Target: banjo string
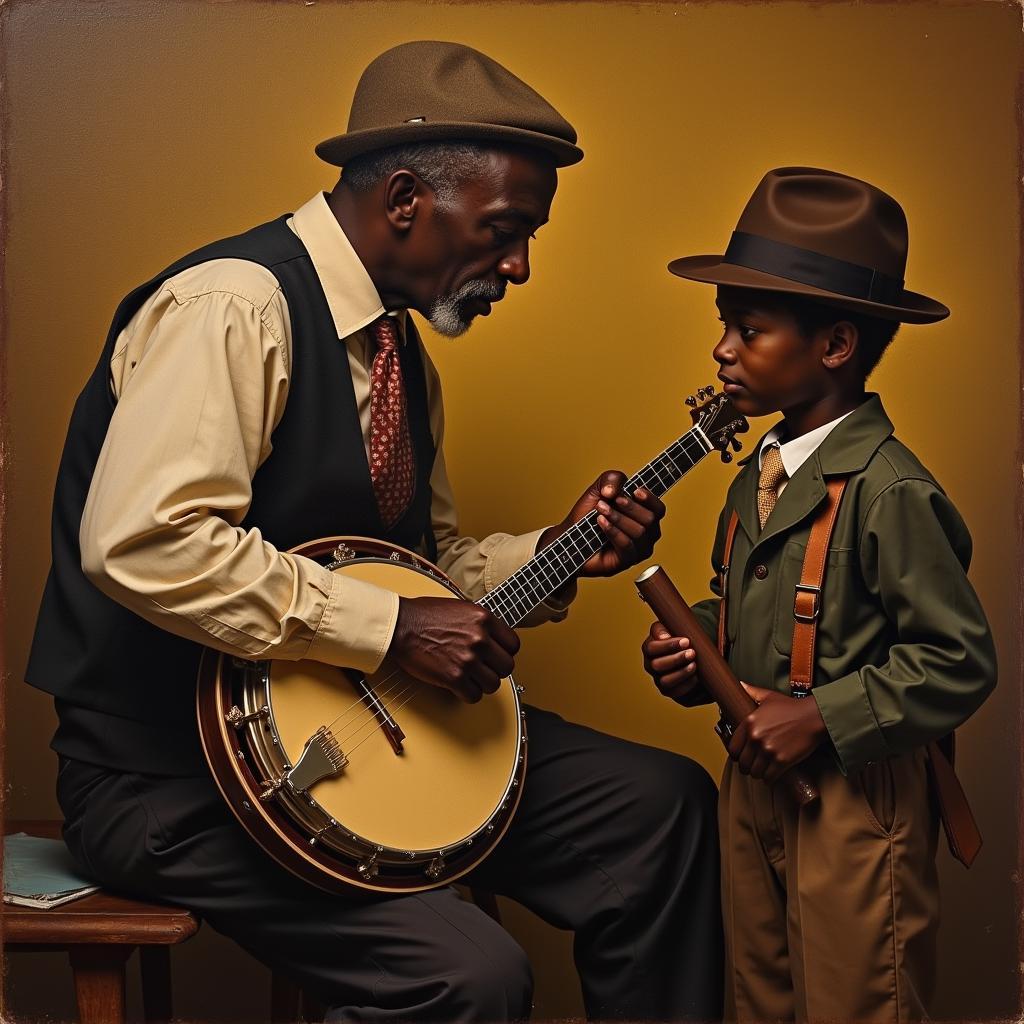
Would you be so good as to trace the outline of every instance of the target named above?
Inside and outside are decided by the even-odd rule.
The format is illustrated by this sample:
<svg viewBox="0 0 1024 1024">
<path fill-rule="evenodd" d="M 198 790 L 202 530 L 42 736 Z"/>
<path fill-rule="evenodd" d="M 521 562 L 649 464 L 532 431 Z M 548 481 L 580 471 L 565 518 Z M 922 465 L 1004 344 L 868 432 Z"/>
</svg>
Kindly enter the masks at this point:
<svg viewBox="0 0 1024 1024">
<path fill-rule="evenodd" d="M 371 709 L 374 698 L 374 690 L 368 694 L 361 695 L 355 699 L 329 723 L 325 727 L 331 730 L 354 709 Z M 376 685 L 383 686 L 390 680 L 399 674 L 400 670 L 396 669 Z M 382 702 L 383 695 L 376 693 L 376 699 Z M 385 690 L 385 694 L 391 692 Z"/>
<path fill-rule="evenodd" d="M 338 744 L 351 762 L 352 753 L 370 737 L 381 724 L 374 714 L 369 720 L 365 719 L 352 729 L 343 737 L 338 737 Z M 351 742 L 363 732 L 367 734 L 361 738 L 350 749 L 346 749 L 345 744 Z M 393 710 L 401 710 L 415 694 L 414 692 L 404 701 Z M 399 700 L 414 687 L 408 687 L 398 693 L 396 700 Z M 388 707 L 388 713 L 392 715 L 392 709 Z M 368 732 L 366 726 L 370 726 Z"/>
<path fill-rule="evenodd" d="M 362 698 L 355 703 L 362 703 L 367 712 L 346 725 L 347 732 L 336 737 L 338 742 L 344 751 L 344 743 L 360 732 L 368 724 L 377 726 L 381 724 L 374 709 L 372 698 Z M 392 707 L 388 706 L 387 700 L 398 701 L 408 692 L 409 687 L 403 687 L 402 679 L 391 688 L 381 694 L 376 694 L 376 701 L 388 714 L 393 716 Z M 388 679 L 400 673 L 396 670 Z M 333 729 L 333 722 L 329 728 Z"/>
<path fill-rule="evenodd" d="M 413 691 L 403 702 L 394 709 L 397 712 L 406 706 L 416 695 L 418 689 L 414 684 L 403 691 L 403 695 L 411 690 Z M 361 739 L 347 754 L 350 762 L 353 752 L 373 735 L 372 729 L 369 734 Z M 388 713 L 392 713 L 390 709 Z"/>
</svg>

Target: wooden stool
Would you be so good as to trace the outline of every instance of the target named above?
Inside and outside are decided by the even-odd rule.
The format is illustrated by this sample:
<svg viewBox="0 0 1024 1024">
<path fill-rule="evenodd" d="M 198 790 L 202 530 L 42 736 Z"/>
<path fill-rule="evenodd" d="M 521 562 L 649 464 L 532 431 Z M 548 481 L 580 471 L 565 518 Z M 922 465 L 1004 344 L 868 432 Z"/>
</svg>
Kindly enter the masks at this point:
<svg viewBox="0 0 1024 1024">
<path fill-rule="evenodd" d="M 179 908 L 120 897 L 102 890 L 47 911 L 4 904 L 2 928 L 6 952 L 67 952 L 70 957 L 81 1024 L 122 1024 L 125 1020 L 125 963 L 134 950 L 139 948 L 145 1021 L 153 1024 L 172 1019 L 169 947 L 193 936 L 201 924 L 193 914 Z M 49 838 L 60 838 L 60 823 L 55 821 L 7 821 L 5 830 Z"/>
</svg>

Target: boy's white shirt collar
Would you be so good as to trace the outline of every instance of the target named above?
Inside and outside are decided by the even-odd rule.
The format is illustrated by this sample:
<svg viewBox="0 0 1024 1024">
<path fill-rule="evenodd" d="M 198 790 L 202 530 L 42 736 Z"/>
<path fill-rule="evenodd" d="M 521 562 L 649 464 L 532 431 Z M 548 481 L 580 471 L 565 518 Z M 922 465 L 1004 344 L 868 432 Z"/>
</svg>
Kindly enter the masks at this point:
<svg viewBox="0 0 1024 1024">
<path fill-rule="evenodd" d="M 779 439 L 784 432 L 784 423 L 779 424 L 770 430 L 763 440 L 758 455 L 758 464 L 760 472 L 766 450 L 773 445 L 779 448 L 782 463 L 787 475 L 786 480 L 782 481 L 777 489 L 777 493 L 781 495 L 787 483 L 821 444 L 833 429 L 852 413 L 849 412 L 788 442 L 780 443 Z"/>
</svg>

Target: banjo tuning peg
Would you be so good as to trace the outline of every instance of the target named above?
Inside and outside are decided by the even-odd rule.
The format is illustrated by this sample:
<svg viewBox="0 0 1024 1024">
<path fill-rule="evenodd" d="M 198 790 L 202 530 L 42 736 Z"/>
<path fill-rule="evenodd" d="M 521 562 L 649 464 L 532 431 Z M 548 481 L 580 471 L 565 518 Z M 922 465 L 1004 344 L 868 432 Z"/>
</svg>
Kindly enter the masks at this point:
<svg viewBox="0 0 1024 1024">
<path fill-rule="evenodd" d="M 724 450 L 720 452 L 723 463 L 729 464 L 733 460 L 733 456 L 728 450 Z"/>
<path fill-rule="evenodd" d="M 689 395 L 685 400 L 685 404 L 691 407 L 695 407 L 697 404 L 697 398 L 693 395 Z"/>
</svg>

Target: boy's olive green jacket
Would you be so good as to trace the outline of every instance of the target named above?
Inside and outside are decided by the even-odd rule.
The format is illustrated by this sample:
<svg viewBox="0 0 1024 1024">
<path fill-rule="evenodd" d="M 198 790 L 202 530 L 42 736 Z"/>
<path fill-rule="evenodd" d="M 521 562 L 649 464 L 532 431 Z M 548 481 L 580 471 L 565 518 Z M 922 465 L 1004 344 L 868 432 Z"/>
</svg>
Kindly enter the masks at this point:
<svg viewBox="0 0 1024 1024">
<path fill-rule="evenodd" d="M 996 684 L 996 659 L 988 622 L 966 574 L 973 544 L 956 508 L 916 457 L 898 439 L 877 395 L 872 396 L 840 423 L 789 481 L 763 529 L 759 528 L 756 500 L 759 444 L 729 489 L 712 553 L 716 572 L 723 558 L 725 529 L 734 507 L 739 516 L 730 568 L 727 630 L 730 664 L 741 680 L 788 693 L 794 598 L 810 528 L 826 494 L 825 479 L 835 475 L 849 475 L 830 547 L 818 621 L 814 693 L 844 774 L 856 771 L 868 762 L 901 753 L 949 733 L 976 710 Z M 693 609 L 710 635 L 716 636 L 719 597 L 700 602 Z M 711 589 L 721 596 L 716 578 Z"/>
</svg>

